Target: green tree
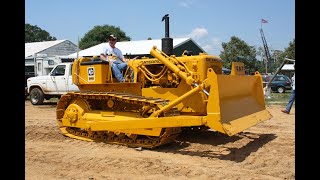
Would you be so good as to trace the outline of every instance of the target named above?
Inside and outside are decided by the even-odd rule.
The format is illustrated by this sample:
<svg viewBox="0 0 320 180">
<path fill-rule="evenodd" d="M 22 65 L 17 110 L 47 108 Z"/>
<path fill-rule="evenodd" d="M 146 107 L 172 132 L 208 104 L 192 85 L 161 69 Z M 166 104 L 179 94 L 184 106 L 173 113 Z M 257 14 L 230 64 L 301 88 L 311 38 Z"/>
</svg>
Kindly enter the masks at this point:
<svg viewBox="0 0 320 180">
<path fill-rule="evenodd" d="M 31 25 L 27 23 L 26 25 L 25 23 L 25 43 L 35 42 L 39 42 L 48 41 L 57 40 L 56 38 L 51 36 L 48 32 L 42 29 L 36 25 Z"/>
<path fill-rule="evenodd" d="M 225 43 L 224 41 L 222 44 L 223 52 L 222 50 L 220 56 L 223 61 L 223 66 L 227 68 L 231 68 L 231 64 L 233 61 L 242 62 L 244 63 L 246 69 L 247 69 L 251 72 L 257 70 L 256 65 L 256 60 L 257 62 L 256 55 L 256 50 L 254 46 L 250 46 L 244 41 L 237 37 L 233 36 L 232 36 L 229 42 Z"/>
<path fill-rule="evenodd" d="M 285 58 L 286 57 L 290 59 L 294 59 L 295 61 L 295 39 L 293 39 L 290 43 L 289 41 L 289 46 L 283 50 L 285 51 L 279 55 L 278 56 L 278 60 L 279 61 L 275 62 L 275 67 L 279 67 L 284 60 Z"/>
<path fill-rule="evenodd" d="M 261 73 L 265 73 L 267 69 L 267 71 L 268 73 L 273 72 L 277 69 L 277 62 L 279 58 L 279 57 L 283 52 L 279 50 L 271 50 L 270 55 L 271 55 L 271 59 L 268 61 L 266 61 L 265 51 L 263 47 L 259 46 L 261 47 L 258 47 L 256 54 L 257 55 L 257 59 L 256 66 L 259 72 Z"/>
<path fill-rule="evenodd" d="M 285 48 L 284 55 L 286 57 L 290 59 L 295 59 L 295 39 L 292 39 L 294 40 L 289 43 L 289 47 Z"/>
<path fill-rule="evenodd" d="M 266 59 L 264 51 L 264 48 L 260 46 L 260 48 L 259 46 L 256 52 L 257 57 L 256 66 L 256 67 L 260 73 L 264 73 L 266 70 L 266 63 L 265 59 Z"/>
<path fill-rule="evenodd" d="M 109 35 L 114 34 L 118 39 L 118 41 L 130 41 L 131 39 L 130 37 L 126 36 L 126 33 L 119 28 L 111 25 L 105 25 L 101 26 L 97 25 L 99 26 L 94 26 L 94 28 L 87 32 L 84 36 L 79 42 L 79 48 L 82 49 L 86 49 L 93 46 L 97 45 L 101 43 L 106 42 Z"/>
</svg>

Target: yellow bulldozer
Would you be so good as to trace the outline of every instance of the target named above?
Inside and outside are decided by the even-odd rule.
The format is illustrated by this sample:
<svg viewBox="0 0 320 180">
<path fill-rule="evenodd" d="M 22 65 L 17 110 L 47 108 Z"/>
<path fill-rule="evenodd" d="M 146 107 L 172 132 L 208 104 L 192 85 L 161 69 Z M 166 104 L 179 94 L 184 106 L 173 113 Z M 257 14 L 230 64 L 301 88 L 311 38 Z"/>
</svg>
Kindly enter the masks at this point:
<svg viewBox="0 0 320 180">
<path fill-rule="evenodd" d="M 118 83 L 112 74 L 109 62 L 89 57 L 79 57 L 73 62 L 72 71 L 73 82 L 79 87 L 80 92 L 71 92 L 64 95 L 58 101 L 56 111 L 56 117 L 59 128 L 64 135 L 81 140 L 94 141 L 118 144 L 134 147 L 152 148 L 175 141 L 176 137 L 185 129 L 200 129 L 217 131 L 232 136 L 272 117 L 266 109 L 261 75 L 257 72 L 253 75 L 245 75 L 244 63 L 232 62 L 231 75 L 222 74 L 222 61 L 219 57 L 205 53 L 199 53 L 199 55 L 191 55 L 185 52 L 180 56 L 172 55 L 172 40 L 167 33 L 166 37 L 162 39 L 162 51 L 155 46 L 151 47 L 150 53 L 154 58 L 145 57 L 138 59 L 133 59 L 128 62 L 129 71 L 123 72 L 127 82 Z M 166 32 L 168 28 L 166 20 Z"/>
</svg>

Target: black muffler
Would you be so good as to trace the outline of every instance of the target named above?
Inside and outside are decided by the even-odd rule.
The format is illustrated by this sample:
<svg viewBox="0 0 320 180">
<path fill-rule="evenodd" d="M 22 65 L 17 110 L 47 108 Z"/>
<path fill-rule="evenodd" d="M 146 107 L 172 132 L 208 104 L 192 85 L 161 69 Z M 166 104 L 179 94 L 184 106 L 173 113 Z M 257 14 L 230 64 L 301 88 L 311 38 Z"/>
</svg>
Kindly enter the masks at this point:
<svg viewBox="0 0 320 180">
<path fill-rule="evenodd" d="M 165 54 L 169 55 L 169 56 L 173 54 L 173 39 L 169 37 L 169 16 L 167 13 L 162 19 L 163 22 L 165 19 L 165 36 L 166 37 L 162 38 L 162 50 Z"/>
</svg>

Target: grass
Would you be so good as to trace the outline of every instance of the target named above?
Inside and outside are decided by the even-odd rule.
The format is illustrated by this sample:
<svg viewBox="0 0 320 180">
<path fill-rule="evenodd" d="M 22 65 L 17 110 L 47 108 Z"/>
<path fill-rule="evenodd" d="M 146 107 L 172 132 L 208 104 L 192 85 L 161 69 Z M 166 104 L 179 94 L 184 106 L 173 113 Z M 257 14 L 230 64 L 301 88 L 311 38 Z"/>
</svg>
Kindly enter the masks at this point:
<svg viewBox="0 0 320 180">
<path fill-rule="evenodd" d="M 272 92 L 269 99 L 267 98 L 265 98 L 265 101 L 267 106 L 274 105 L 286 106 L 289 100 L 291 93 L 291 91 L 287 91 L 284 93 L 276 93 Z M 293 106 L 295 105 L 294 103 Z"/>
</svg>

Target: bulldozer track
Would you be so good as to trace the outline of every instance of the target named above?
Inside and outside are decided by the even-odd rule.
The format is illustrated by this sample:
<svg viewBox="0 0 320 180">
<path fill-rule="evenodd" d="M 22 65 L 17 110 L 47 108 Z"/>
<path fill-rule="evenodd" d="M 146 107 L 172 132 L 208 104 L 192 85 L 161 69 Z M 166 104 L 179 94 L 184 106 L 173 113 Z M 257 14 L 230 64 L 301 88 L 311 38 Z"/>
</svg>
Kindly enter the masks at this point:
<svg viewBox="0 0 320 180">
<path fill-rule="evenodd" d="M 169 100 L 158 98 L 135 95 L 127 93 L 113 92 L 72 92 L 66 94 L 61 97 L 57 105 L 57 120 L 59 125 L 61 123 L 65 111 L 72 101 L 74 99 L 79 98 L 86 101 L 92 110 L 119 111 L 127 111 L 139 113 L 142 118 L 147 118 L 153 111 L 161 108 L 169 103 Z M 66 136 L 77 139 L 91 141 L 122 145 L 133 147 L 153 148 L 165 144 L 169 143 L 174 141 L 181 131 L 181 128 L 163 128 L 159 137 L 149 136 L 129 133 L 108 131 L 89 131 L 85 129 L 61 126 L 60 129 Z M 173 108 L 168 111 L 160 114 L 161 117 L 165 117 L 179 115 L 177 108 Z M 107 102 L 110 100 L 117 106 L 113 107 L 108 107 Z M 100 103 L 105 101 L 106 103 Z"/>
</svg>

